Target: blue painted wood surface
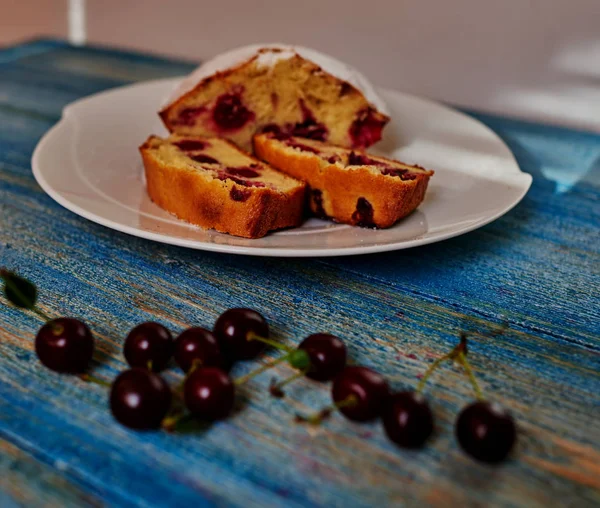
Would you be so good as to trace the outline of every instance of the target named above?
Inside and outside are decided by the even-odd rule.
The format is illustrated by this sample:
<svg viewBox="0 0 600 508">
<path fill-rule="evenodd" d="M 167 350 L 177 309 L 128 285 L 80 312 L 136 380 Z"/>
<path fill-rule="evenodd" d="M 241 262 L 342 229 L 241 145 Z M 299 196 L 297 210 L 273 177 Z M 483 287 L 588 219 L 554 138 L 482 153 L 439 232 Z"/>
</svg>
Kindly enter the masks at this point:
<svg viewBox="0 0 600 508">
<path fill-rule="evenodd" d="M 495 468 L 475 463 L 459 450 L 452 433 L 454 417 L 473 397 L 458 368 L 448 367 L 435 376 L 427 391 L 436 415 L 436 434 L 423 452 L 400 451 L 386 440 L 379 423 L 356 425 L 336 415 L 318 429 L 292 424 L 293 414 L 319 408 L 328 400 L 328 388 L 304 379 L 291 387 L 285 400 L 270 399 L 265 389 L 272 375 L 284 376 L 290 372 L 284 365 L 246 385 L 234 418 L 209 427 L 195 426 L 179 434 L 129 431 L 114 422 L 108 410 L 106 389 L 45 370 L 34 357 L 33 340 L 42 321 L 0 301 L 0 505 L 112 505 L 375 506 L 396 504 L 502 506 L 591 506 L 600 504 L 600 136 L 470 112 L 497 132 L 513 150 L 523 170 L 534 175 L 532 188 L 521 204 L 503 218 L 475 232 L 441 243 L 407 251 L 338 259 L 292 259 L 248 258 L 188 250 L 134 238 L 86 221 L 57 205 L 36 186 L 29 161 L 38 139 L 59 119 L 62 108 L 73 100 L 104 89 L 136 81 L 185 74 L 192 64 L 99 48 L 74 48 L 61 41 L 42 40 L 0 50 L 0 264 L 17 270 L 39 284 L 41 308 L 48 314 L 77 316 L 89 323 L 98 340 L 94 374 L 109 380 L 125 367 L 120 345 L 132 325 L 152 318 L 178 332 L 190 324 L 209 326 L 225 308 L 242 305 L 258 308 L 270 319 L 276 336 L 291 344 L 313 331 L 329 331 L 347 339 L 353 360 L 380 369 L 397 389 L 411 387 L 431 362 L 455 344 L 458 331 L 466 327 L 476 332 L 470 347 L 473 366 L 488 396 L 510 407 L 519 425 L 519 444 L 509 462 Z M 489 340 L 485 334 L 505 319 L 510 323 L 507 333 Z M 172 384 L 182 378 L 174 367 L 165 375 Z M 236 367 L 235 374 L 251 370 L 249 364 Z"/>
</svg>

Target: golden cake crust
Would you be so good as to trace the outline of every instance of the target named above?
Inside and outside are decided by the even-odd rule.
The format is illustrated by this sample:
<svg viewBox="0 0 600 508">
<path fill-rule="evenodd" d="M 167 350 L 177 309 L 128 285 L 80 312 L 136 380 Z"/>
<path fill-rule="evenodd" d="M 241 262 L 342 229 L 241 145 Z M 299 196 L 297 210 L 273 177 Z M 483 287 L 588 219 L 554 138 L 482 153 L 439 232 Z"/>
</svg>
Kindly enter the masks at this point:
<svg viewBox="0 0 600 508">
<path fill-rule="evenodd" d="M 307 191 L 311 210 L 318 216 L 328 217 L 337 222 L 368 227 L 387 228 L 416 209 L 424 199 L 429 180 L 433 172 L 418 167 L 402 166 L 413 168 L 416 173 L 413 180 L 404 180 L 372 171 L 369 167 L 356 167 L 350 170 L 338 164 L 331 164 L 312 153 L 290 149 L 280 141 L 267 134 L 261 134 L 254 137 L 254 147 L 256 155 L 276 168 L 294 177 L 307 183 L 309 187 Z M 320 144 L 304 139 L 303 143 L 320 146 Z M 330 147 L 333 151 L 346 152 L 342 148 Z M 378 156 L 378 160 L 387 160 L 392 163 L 399 163 Z"/>
<path fill-rule="evenodd" d="M 144 166 L 149 196 L 157 205 L 184 220 L 204 228 L 247 238 L 259 238 L 274 230 L 297 226 L 302 222 L 305 187 L 301 182 L 284 191 L 280 191 L 267 187 L 244 187 L 232 180 L 207 179 L 203 174 L 183 165 L 169 164 L 157 157 L 152 148 L 158 138 L 152 135 L 139 148 Z M 233 198 L 244 194 L 244 200 L 240 201 Z M 235 146 L 231 145 L 232 149 L 239 150 Z"/>
</svg>

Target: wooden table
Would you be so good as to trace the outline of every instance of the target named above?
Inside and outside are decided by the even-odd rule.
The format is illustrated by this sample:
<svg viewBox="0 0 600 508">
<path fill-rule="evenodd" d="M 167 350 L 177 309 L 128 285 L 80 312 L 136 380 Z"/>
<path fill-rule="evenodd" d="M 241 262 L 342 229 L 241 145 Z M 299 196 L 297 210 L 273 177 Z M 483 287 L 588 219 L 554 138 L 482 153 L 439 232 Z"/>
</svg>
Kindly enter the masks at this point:
<svg viewBox="0 0 600 508">
<path fill-rule="evenodd" d="M 50 315 L 73 315 L 88 322 L 98 341 L 93 373 L 109 381 L 126 367 L 121 351 L 122 340 L 134 323 L 156 319 L 177 332 L 192 324 L 211 327 L 218 314 L 232 306 L 251 306 L 266 314 L 277 337 L 290 344 L 315 331 L 329 331 L 346 339 L 354 360 L 382 371 L 397 389 L 413 387 L 428 364 L 454 346 L 461 328 L 474 330 L 469 357 L 487 395 L 510 408 L 519 425 L 519 442 L 511 459 L 497 468 L 478 464 L 457 448 L 452 425 L 459 410 L 472 400 L 472 391 L 457 367 L 445 367 L 426 390 L 436 415 L 437 432 L 423 452 L 400 451 L 385 438 L 379 423 L 354 425 L 337 414 L 317 429 L 292 423 L 294 412 L 309 412 L 328 402 L 328 387 L 305 380 L 295 383 L 284 400 L 269 398 L 266 388 L 272 375 L 283 377 L 291 372 L 285 365 L 257 378 L 243 389 L 238 413 L 224 422 L 176 434 L 131 431 L 115 423 L 107 407 L 107 389 L 43 369 L 33 353 L 33 340 L 42 321 L 0 300 L 0 505 L 141 505 L 345 506 L 422 505 L 591 506 L 600 504 L 600 255 L 600 135 L 472 113 L 508 142 L 523 170 L 533 175 L 533 186 L 521 204 L 504 217 L 473 233 L 426 247 L 378 255 L 325 259 L 282 259 L 245 257 L 193 251 L 138 239 L 89 222 L 60 207 L 39 188 L 31 173 L 30 157 L 39 138 L 59 119 L 63 106 L 88 94 L 135 81 L 185 74 L 193 65 L 139 54 L 96 48 L 74 48 L 61 41 L 39 40 L 0 50 L 0 265 L 14 269 L 39 284 L 41 308 Z M 510 327 L 502 336 L 485 338 L 505 318 Z M 173 367 L 165 375 L 172 384 L 182 377 Z M 249 371 L 254 365 L 238 365 L 233 374 Z"/>
</svg>

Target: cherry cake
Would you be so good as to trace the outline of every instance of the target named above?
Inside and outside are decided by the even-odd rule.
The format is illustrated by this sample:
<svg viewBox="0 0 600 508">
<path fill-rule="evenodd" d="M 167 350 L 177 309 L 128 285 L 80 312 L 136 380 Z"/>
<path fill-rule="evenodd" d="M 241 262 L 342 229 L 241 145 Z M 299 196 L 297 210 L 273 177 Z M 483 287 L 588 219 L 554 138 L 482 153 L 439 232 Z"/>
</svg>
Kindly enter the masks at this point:
<svg viewBox="0 0 600 508">
<path fill-rule="evenodd" d="M 305 184 L 272 168 L 268 165 L 243 152 L 230 142 L 224 139 L 171 135 L 167 140 L 151 135 L 140 148 L 145 170 L 148 194 L 157 205 L 180 218 L 204 228 L 248 238 L 260 238 L 270 231 L 299 225 L 302 221 L 305 189 Z"/>
<path fill-rule="evenodd" d="M 365 148 L 380 140 L 383 128 L 390 118 L 368 101 L 364 94 L 352 84 L 331 74 L 312 61 L 291 50 L 274 47 L 259 50 L 250 58 L 237 65 L 202 76 L 191 88 L 170 102 L 159 114 L 170 132 L 185 135 L 227 138 L 243 149 L 250 151 L 252 147 L 252 138 L 256 133 L 267 132 L 297 136 L 331 143 L 350 148 Z"/>
<path fill-rule="evenodd" d="M 310 208 L 315 215 L 338 222 L 366 227 L 387 228 L 416 209 L 423 200 L 432 171 L 382 157 L 367 154 L 363 151 L 343 148 L 310 139 L 271 133 L 255 135 L 254 142 L 255 155 L 276 168 L 308 184 L 308 200 Z"/>
</svg>

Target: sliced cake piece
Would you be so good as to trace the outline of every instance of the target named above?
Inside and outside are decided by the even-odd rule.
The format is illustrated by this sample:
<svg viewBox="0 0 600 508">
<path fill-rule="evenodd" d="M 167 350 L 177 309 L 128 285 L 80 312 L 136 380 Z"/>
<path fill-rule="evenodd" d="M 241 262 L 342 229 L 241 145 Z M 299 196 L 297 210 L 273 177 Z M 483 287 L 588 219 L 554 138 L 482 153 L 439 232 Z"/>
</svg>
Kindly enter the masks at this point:
<svg viewBox="0 0 600 508">
<path fill-rule="evenodd" d="M 260 238 L 270 231 L 300 225 L 303 215 L 305 184 L 274 169 L 245 153 L 226 140 L 215 138 L 188 137 L 173 135 L 166 140 L 152 135 L 140 148 L 145 170 L 148 194 L 156 204 L 180 218 L 205 228 L 248 238 Z"/>
<path fill-rule="evenodd" d="M 267 47 L 237 54 L 246 55 L 246 59 L 223 70 L 220 65 L 236 59 L 218 58 L 201 66 L 185 80 L 177 94 L 159 114 L 169 131 L 180 134 L 225 137 L 249 152 L 252 148 L 252 136 L 263 131 L 291 134 L 329 142 L 342 146 L 364 148 L 378 141 L 389 117 L 378 110 L 359 89 L 349 82 L 341 79 L 302 55 L 319 56 L 315 51 L 281 47 Z M 353 71 L 334 60 L 348 76 L 353 76 Z M 325 63 L 333 59 L 320 55 L 319 60 L 325 58 Z"/>
<path fill-rule="evenodd" d="M 386 228 L 412 212 L 423 201 L 429 180 L 433 173 L 418 166 L 411 166 L 400 162 L 354 150 L 345 149 L 314 140 L 264 133 L 254 137 L 255 154 L 276 168 L 308 184 L 309 202 L 311 209 L 315 215 L 338 222 L 367 227 Z"/>
</svg>

